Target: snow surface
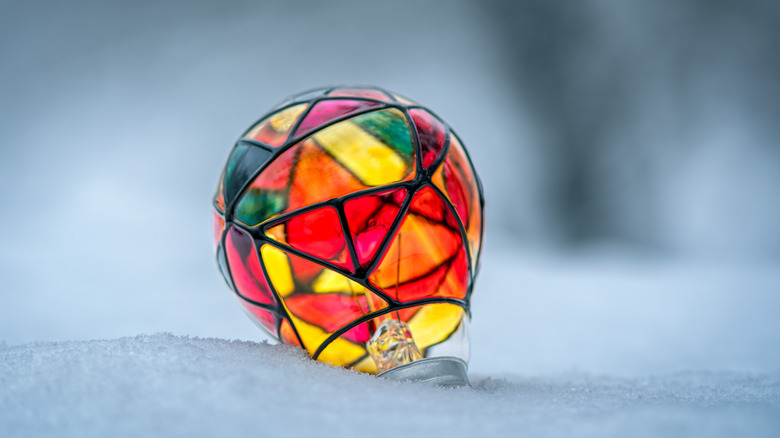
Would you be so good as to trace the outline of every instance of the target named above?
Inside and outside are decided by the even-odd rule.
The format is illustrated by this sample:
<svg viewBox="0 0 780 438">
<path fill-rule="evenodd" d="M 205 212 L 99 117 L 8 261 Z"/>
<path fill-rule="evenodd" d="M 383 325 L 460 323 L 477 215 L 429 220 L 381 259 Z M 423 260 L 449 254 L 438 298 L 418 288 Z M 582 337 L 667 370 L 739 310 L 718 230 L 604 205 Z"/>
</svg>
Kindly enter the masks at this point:
<svg viewBox="0 0 780 438">
<path fill-rule="evenodd" d="M 150 288 L 126 301 L 130 287 L 118 283 L 106 299 L 115 305 L 99 305 L 77 289 L 65 289 L 69 308 L 31 294 L 6 294 L 0 320 L 0 437 L 83 436 L 227 436 L 231 434 L 270 436 L 489 436 L 557 437 L 604 436 L 780 436 L 780 270 L 776 263 L 678 260 L 611 249 L 562 256 L 495 244 L 488 245 L 473 301 L 471 376 L 473 389 L 446 389 L 416 384 L 392 382 L 315 362 L 297 348 L 265 343 L 218 278 L 212 263 L 192 275 L 203 282 L 199 288 Z M 137 335 L 161 330 L 174 334 Z"/>
<path fill-rule="evenodd" d="M 28 436 L 135 436 L 372 436 L 633 436 L 777 436 L 780 432 L 780 378 L 776 375 L 753 375 L 741 373 L 680 373 L 642 378 L 619 378 L 580 374 L 529 377 L 517 375 L 498 378 L 471 374 L 473 389 L 448 389 L 420 384 L 390 381 L 312 361 L 303 351 L 290 346 L 155 334 L 109 340 L 38 343 L 0 349 L 0 437 Z"/>
</svg>

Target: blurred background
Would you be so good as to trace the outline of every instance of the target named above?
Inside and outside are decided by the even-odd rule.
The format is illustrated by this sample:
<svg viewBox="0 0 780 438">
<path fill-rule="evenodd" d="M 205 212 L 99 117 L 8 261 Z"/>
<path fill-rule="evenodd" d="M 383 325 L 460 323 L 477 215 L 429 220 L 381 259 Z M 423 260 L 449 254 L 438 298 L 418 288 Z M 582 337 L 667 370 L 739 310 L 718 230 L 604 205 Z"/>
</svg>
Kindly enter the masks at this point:
<svg viewBox="0 0 780 438">
<path fill-rule="evenodd" d="M 261 340 L 264 336 L 245 318 L 218 274 L 211 245 L 211 201 L 222 166 L 236 137 L 266 110 L 289 94 L 327 84 L 374 84 L 403 94 L 432 108 L 455 128 L 467 146 L 487 192 L 486 235 L 482 267 L 473 299 L 471 372 L 486 374 L 587 372 L 633 375 L 697 369 L 780 372 L 780 104 L 780 3 L 769 1 L 458 1 L 326 2 L 88 1 L 4 0 L 0 4 L 0 212 L 0 338 L 7 346 L 36 341 L 108 338 L 163 331 L 196 336 Z"/>
</svg>

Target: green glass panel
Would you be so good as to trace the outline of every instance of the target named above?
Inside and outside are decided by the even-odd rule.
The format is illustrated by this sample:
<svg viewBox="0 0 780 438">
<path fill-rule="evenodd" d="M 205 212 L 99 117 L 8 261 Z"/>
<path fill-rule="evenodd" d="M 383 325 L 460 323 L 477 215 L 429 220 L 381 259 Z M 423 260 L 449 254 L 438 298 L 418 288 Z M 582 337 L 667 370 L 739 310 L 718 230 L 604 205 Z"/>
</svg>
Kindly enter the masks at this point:
<svg viewBox="0 0 780 438">
<path fill-rule="evenodd" d="M 368 133 L 377 138 L 400 153 L 411 159 L 413 152 L 413 145 L 408 124 L 403 114 L 397 111 L 378 111 L 354 118 L 353 122 L 359 126 Z"/>
</svg>

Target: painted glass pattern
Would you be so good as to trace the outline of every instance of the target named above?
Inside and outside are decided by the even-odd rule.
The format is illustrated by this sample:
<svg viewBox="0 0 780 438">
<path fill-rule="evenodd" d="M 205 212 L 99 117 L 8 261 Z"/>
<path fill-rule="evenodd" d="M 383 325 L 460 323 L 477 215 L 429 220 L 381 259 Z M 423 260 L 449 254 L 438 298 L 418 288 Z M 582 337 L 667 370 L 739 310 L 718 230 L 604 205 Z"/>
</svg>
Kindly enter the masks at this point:
<svg viewBox="0 0 780 438">
<path fill-rule="evenodd" d="M 463 145 L 442 120 L 415 102 L 374 86 L 322 87 L 290 97 L 256 123 L 235 143 L 219 182 L 214 201 L 213 234 L 220 271 L 250 318 L 277 340 L 304 348 L 317 360 L 376 374 L 377 369 L 365 346 L 378 327 L 389 319 L 405 323 L 423 357 L 447 353 L 468 360 L 469 303 L 482 239 L 483 199 L 479 180 Z"/>
</svg>

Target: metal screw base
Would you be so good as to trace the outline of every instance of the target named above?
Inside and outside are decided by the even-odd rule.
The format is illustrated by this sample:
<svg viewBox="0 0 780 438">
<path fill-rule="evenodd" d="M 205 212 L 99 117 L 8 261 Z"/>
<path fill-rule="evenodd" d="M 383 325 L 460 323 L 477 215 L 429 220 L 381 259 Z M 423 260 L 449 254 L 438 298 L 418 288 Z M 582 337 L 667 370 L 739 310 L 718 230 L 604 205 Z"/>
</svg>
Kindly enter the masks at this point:
<svg viewBox="0 0 780 438">
<path fill-rule="evenodd" d="M 410 363 L 398 366 L 379 374 L 378 377 L 399 381 L 410 381 L 428 383 L 446 387 L 458 387 L 471 386 L 468 379 L 466 362 L 459 358 L 450 356 L 441 357 L 423 358 Z"/>
</svg>

